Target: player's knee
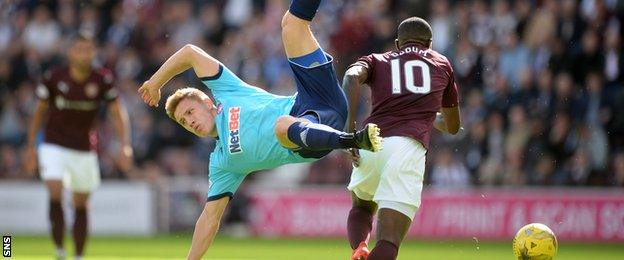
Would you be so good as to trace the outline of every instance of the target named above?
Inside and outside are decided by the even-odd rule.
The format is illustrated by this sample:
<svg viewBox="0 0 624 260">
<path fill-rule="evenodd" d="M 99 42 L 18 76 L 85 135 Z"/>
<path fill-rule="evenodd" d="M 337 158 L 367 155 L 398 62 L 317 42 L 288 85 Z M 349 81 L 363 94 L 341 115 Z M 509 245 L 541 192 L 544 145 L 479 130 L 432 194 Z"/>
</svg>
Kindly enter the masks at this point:
<svg viewBox="0 0 624 260">
<path fill-rule="evenodd" d="M 72 205 L 75 207 L 73 208 L 77 210 L 82 209 L 87 209 L 88 203 L 86 202 L 81 203 Z"/>
<path fill-rule="evenodd" d="M 89 195 L 88 193 L 79 193 L 77 192 L 73 194 L 73 200 L 74 208 L 77 209 L 83 209 L 87 208 L 88 205 Z"/>
<path fill-rule="evenodd" d="M 281 116 L 276 120 L 275 127 L 275 132 L 276 136 L 281 137 L 287 137 L 288 131 L 288 129 L 293 122 L 294 124 L 295 120 L 290 116 Z"/>
<path fill-rule="evenodd" d="M 299 146 L 291 141 L 288 136 L 288 132 L 293 123 L 297 123 L 298 119 L 290 116 L 282 116 L 277 119 L 275 126 L 275 134 L 278 141 L 282 146 L 289 149 L 293 149 L 299 147 Z"/>
<path fill-rule="evenodd" d="M 363 209 L 371 213 L 375 212 L 377 208 L 377 204 L 373 201 L 366 200 L 359 198 L 353 191 L 352 193 L 352 207 L 355 207 Z"/>
<path fill-rule="evenodd" d="M 59 202 L 62 200 L 63 188 L 62 184 L 58 184 L 58 186 L 56 183 L 48 182 L 47 185 L 47 187 L 49 195 L 50 200 L 55 202 Z"/>
<path fill-rule="evenodd" d="M 62 200 L 62 192 L 55 193 L 51 192 L 50 192 L 49 196 L 49 200 L 53 202 L 61 202 Z"/>
</svg>

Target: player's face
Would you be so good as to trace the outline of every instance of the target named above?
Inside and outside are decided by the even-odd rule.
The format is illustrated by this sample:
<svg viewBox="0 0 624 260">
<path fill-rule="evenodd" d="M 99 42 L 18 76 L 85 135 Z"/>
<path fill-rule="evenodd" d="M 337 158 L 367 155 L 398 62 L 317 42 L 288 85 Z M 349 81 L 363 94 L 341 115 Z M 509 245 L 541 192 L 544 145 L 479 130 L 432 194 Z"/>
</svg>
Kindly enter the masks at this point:
<svg viewBox="0 0 624 260">
<path fill-rule="evenodd" d="M 90 67 L 95 55 L 95 46 L 93 41 L 87 40 L 76 40 L 71 46 L 68 55 L 70 63 L 82 67 Z"/>
<path fill-rule="evenodd" d="M 209 135 L 213 132 L 215 124 L 214 120 L 215 116 L 213 112 L 213 102 L 208 98 L 204 100 L 200 100 L 193 98 L 186 98 L 181 100 L 174 113 L 174 116 L 177 122 L 190 132 L 191 132 L 200 137 L 205 137 Z"/>
</svg>

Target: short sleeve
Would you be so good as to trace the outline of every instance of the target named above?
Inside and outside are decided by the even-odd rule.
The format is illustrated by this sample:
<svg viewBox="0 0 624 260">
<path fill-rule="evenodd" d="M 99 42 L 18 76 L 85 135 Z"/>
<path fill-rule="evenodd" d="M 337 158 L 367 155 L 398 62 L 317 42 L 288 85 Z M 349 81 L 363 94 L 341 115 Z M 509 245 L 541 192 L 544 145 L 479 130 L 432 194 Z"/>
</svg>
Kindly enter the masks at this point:
<svg viewBox="0 0 624 260">
<path fill-rule="evenodd" d="M 119 93 L 116 87 L 114 87 L 114 77 L 112 73 L 108 72 L 103 75 L 102 82 L 104 86 L 104 90 L 103 97 L 104 101 L 109 102 L 114 101 L 119 95 Z"/>
<path fill-rule="evenodd" d="M 232 173 L 221 169 L 217 167 L 210 167 L 209 178 L 209 185 L 208 196 L 207 201 L 211 201 L 220 199 L 227 196 L 232 198 L 234 194 L 246 176 L 244 174 Z"/>
<path fill-rule="evenodd" d="M 52 72 L 50 71 L 45 71 L 41 80 L 37 85 L 36 89 L 35 90 L 36 97 L 42 100 L 49 100 L 51 91 L 52 83 Z"/>
<path fill-rule="evenodd" d="M 213 76 L 200 78 L 203 84 L 210 89 L 213 93 L 224 92 L 229 92 L 238 91 L 242 88 L 251 87 L 243 81 L 238 77 L 224 65 L 220 64 L 219 69 L 217 74 Z"/>
<path fill-rule="evenodd" d="M 459 97 L 457 84 L 455 83 L 454 73 L 452 68 L 449 63 L 449 82 L 444 90 L 442 100 L 442 107 L 446 107 L 446 108 L 458 106 L 459 102 Z"/>
<path fill-rule="evenodd" d="M 372 54 L 364 56 L 363 56 L 359 58 L 356 62 L 350 65 L 349 68 L 355 66 L 361 66 L 367 69 L 369 72 L 366 79 L 364 83 L 368 83 L 370 82 L 372 73 L 369 73 L 373 70 L 374 66 L 374 58 Z"/>
</svg>

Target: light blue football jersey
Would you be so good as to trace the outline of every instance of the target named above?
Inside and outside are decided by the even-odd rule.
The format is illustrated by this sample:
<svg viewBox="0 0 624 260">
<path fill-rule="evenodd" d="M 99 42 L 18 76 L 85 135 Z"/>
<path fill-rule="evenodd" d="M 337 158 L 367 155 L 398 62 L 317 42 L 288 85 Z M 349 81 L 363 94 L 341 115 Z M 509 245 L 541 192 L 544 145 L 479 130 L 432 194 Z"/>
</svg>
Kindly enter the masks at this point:
<svg viewBox="0 0 624 260">
<path fill-rule="evenodd" d="M 202 78 L 202 82 L 210 89 L 214 97 L 218 110 L 216 120 L 216 125 L 218 136 L 215 149 L 210 156 L 209 170 L 210 186 L 208 194 L 209 200 L 213 200 L 226 196 L 231 197 L 248 173 L 260 170 L 274 168 L 286 164 L 292 163 L 309 162 L 317 160 L 313 158 L 304 158 L 279 144 L 274 132 L 275 123 L 278 117 L 289 114 L 294 104 L 296 96 L 280 96 L 269 93 L 262 89 L 250 85 L 241 80 L 226 67 L 221 65 L 218 74 L 213 77 Z"/>
</svg>

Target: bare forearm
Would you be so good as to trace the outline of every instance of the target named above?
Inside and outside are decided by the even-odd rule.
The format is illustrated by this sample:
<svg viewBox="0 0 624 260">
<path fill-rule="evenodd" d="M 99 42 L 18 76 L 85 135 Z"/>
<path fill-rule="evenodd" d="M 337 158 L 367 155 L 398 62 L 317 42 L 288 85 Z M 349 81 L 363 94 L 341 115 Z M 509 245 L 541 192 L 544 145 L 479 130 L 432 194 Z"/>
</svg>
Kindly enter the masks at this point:
<svg viewBox="0 0 624 260">
<path fill-rule="evenodd" d="M 354 132 L 355 128 L 357 113 L 359 109 L 359 105 L 360 85 L 355 78 L 346 75 L 343 80 L 343 88 L 348 94 L 348 109 L 347 126 L 345 131 L 350 132 Z"/>
<path fill-rule="evenodd" d="M 361 87 L 365 82 L 367 78 L 368 72 L 366 68 L 358 65 L 354 65 L 349 68 L 345 73 L 343 80 L 343 88 L 348 94 L 348 112 L 347 125 L 345 131 L 349 132 L 353 132 L 355 129 L 355 122 L 359 108 L 360 90 Z"/>
<path fill-rule="evenodd" d="M 150 79 L 153 83 L 155 85 L 161 88 L 172 78 L 177 75 L 187 70 L 192 67 L 190 48 L 186 46 L 179 50 L 166 60 L 165 62 Z"/>
<path fill-rule="evenodd" d="M 27 143 L 28 147 L 34 147 L 35 143 L 36 136 L 42 124 L 43 120 L 48 108 L 48 101 L 39 101 L 36 108 L 31 121 L 29 127 L 27 135 Z"/>
<path fill-rule="evenodd" d="M 112 120 L 114 127 L 116 133 L 122 144 L 123 145 L 131 145 L 130 130 L 128 115 L 127 111 L 123 105 L 119 100 L 117 100 L 112 102 L 110 106 L 112 116 Z"/>
<path fill-rule="evenodd" d="M 218 230 L 220 221 L 224 211 L 229 201 L 230 197 L 224 197 L 217 200 L 207 202 L 195 226 L 195 230 L 193 236 L 192 244 L 187 257 L 190 260 L 201 259 L 210 246 Z"/>
</svg>

